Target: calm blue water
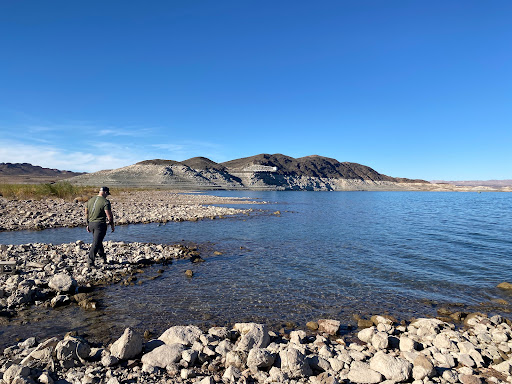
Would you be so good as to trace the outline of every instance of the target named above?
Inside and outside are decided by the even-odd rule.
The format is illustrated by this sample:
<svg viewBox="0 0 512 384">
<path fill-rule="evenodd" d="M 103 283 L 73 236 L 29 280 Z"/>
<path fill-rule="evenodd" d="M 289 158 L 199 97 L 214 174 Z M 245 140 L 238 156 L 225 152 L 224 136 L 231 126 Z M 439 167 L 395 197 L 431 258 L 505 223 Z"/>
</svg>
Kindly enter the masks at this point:
<svg viewBox="0 0 512 384">
<path fill-rule="evenodd" d="M 355 312 L 364 315 L 388 312 L 400 318 L 436 313 L 429 301 L 475 305 L 498 298 L 512 302 L 512 298 L 495 287 L 499 282 L 512 280 L 512 194 L 499 193 L 361 192 L 282 192 L 218 191 L 214 195 L 258 198 L 272 203 L 258 207 L 270 213 L 217 220 L 118 227 L 106 240 L 176 243 L 182 240 L 199 244 L 206 262 L 194 265 L 185 260 L 167 267 L 161 278 L 133 287 L 108 286 L 99 293 L 108 311 L 102 314 L 103 321 L 117 321 L 120 325 L 145 326 L 150 325 L 158 329 L 170 324 L 198 323 L 221 324 L 244 320 L 263 321 L 273 325 L 289 320 L 301 324 L 327 315 L 349 322 Z M 82 228 L 39 231 L 37 232 L 0 232 L 0 243 L 13 244 L 36 242 L 64 243 L 80 239 L 90 242 L 89 234 Z M 185 269 L 194 269 L 195 277 L 189 280 L 182 274 Z M 213 255 L 213 251 L 224 252 L 219 256 Z M 281 215 L 269 214 L 279 210 Z"/>
</svg>

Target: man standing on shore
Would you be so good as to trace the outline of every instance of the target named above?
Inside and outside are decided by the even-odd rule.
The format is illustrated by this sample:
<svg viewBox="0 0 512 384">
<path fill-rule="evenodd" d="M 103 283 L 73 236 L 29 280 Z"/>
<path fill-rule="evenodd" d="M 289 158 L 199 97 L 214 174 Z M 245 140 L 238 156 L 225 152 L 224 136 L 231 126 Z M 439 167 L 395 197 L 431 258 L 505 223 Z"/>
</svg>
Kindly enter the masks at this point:
<svg viewBox="0 0 512 384">
<path fill-rule="evenodd" d="M 94 266 L 96 253 L 102 258 L 104 263 L 107 263 L 106 255 L 102 243 L 107 231 L 107 221 L 110 225 L 113 233 L 115 229 L 113 216 L 110 201 L 106 198 L 110 193 L 108 187 L 101 187 L 97 196 L 91 198 L 87 203 L 85 209 L 85 215 L 87 226 L 87 231 L 93 233 L 93 240 L 87 261 L 87 266 Z"/>
</svg>

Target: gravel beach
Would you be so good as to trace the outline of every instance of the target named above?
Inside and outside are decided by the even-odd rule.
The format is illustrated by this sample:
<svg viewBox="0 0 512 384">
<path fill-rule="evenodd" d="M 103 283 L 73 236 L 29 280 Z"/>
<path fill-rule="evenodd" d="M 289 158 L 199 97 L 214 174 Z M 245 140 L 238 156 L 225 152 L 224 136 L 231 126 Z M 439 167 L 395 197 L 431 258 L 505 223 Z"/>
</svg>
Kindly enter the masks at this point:
<svg viewBox="0 0 512 384">
<path fill-rule="evenodd" d="M 259 204 L 263 203 L 247 199 L 220 197 L 201 194 L 185 194 L 166 191 L 143 191 L 123 192 L 118 195 L 114 195 L 110 196 L 116 225 L 143 223 L 164 223 L 172 221 L 194 221 L 209 218 L 217 218 L 228 215 L 241 214 L 251 210 L 237 209 L 219 206 L 225 204 Z M 68 227 L 85 226 L 84 213 L 86 197 L 72 201 L 66 201 L 62 199 L 28 200 L 9 200 L 0 196 L 0 231 L 31 230 L 41 230 L 49 228 Z"/>
</svg>

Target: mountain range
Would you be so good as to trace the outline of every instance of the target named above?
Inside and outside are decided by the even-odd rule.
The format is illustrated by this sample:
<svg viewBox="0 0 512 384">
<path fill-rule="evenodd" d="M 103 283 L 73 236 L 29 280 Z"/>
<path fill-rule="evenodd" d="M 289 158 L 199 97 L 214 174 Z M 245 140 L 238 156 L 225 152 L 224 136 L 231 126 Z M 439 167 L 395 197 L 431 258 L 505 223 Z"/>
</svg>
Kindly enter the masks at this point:
<svg viewBox="0 0 512 384">
<path fill-rule="evenodd" d="M 254 189 L 277 190 L 356 190 L 407 189 L 406 185 L 421 184 L 429 184 L 424 180 L 414 180 L 384 175 L 367 166 L 348 162 L 340 162 L 335 159 L 315 155 L 299 158 L 294 158 L 280 154 L 261 154 L 259 155 L 218 163 L 204 157 L 197 157 L 182 161 L 156 159 L 143 161 L 130 166 L 73 177 L 69 181 L 76 184 L 89 185 L 171 187 L 182 189 Z"/>
<path fill-rule="evenodd" d="M 56 169 L 45 168 L 27 163 L 0 163 L 0 182 L 7 183 L 36 183 L 51 182 L 66 179 L 83 174 L 69 171 L 64 171 Z"/>
</svg>

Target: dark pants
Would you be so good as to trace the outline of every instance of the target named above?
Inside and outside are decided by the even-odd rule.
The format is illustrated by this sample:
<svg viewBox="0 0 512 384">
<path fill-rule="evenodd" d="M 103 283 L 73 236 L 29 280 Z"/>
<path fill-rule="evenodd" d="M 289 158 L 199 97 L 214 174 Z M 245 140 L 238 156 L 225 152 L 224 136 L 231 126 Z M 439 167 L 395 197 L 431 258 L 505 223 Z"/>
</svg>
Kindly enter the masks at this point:
<svg viewBox="0 0 512 384">
<path fill-rule="evenodd" d="M 102 242 L 106 234 L 107 230 L 107 224 L 99 222 L 89 222 L 89 228 L 93 235 L 93 242 L 90 249 L 89 256 L 87 262 L 88 265 L 94 265 L 95 257 L 97 253 L 106 263 L 106 255 L 103 246 Z"/>
</svg>

